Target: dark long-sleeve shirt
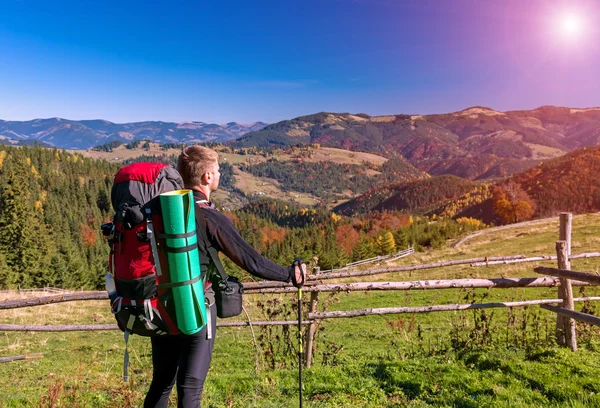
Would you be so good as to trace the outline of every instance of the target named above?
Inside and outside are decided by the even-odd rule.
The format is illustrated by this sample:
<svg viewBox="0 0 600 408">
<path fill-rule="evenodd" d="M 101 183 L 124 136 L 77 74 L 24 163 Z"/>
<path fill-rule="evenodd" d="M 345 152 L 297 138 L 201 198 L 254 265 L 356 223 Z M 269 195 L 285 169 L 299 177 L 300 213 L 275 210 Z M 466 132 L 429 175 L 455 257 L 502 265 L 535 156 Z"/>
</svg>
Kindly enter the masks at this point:
<svg viewBox="0 0 600 408">
<path fill-rule="evenodd" d="M 283 267 L 271 261 L 263 256 L 247 242 L 244 240 L 229 218 L 212 206 L 199 206 L 204 216 L 206 227 L 206 236 L 212 246 L 217 250 L 223 253 L 241 268 L 258 277 L 270 280 L 289 282 L 293 271 L 293 267 Z M 203 272 L 214 265 L 203 242 L 202 233 L 198 231 L 197 236 L 199 247 L 201 268 Z M 206 200 L 206 198 L 201 192 L 193 191 L 195 201 L 202 200 Z M 197 229 L 202 228 L 202 223 L 197 223 Z"/>
</svg>

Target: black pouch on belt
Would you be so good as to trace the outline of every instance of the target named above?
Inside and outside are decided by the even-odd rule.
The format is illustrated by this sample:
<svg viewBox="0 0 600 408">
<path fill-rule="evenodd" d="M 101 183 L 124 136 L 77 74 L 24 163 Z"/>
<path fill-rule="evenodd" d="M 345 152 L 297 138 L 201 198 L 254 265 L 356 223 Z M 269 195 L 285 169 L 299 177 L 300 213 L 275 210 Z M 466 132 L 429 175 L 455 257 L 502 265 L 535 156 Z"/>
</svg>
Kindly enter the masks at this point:
<svg viewBox="0 0 600 408">
<path fill-rule="evenodd" d="M 221 280 L 218 284 L 212 286 L 215 293 L 215 302 L 217 309 L 217 316 L 220 318 L 226 318 L 239 315 L 242 311 L 242 303 L 243 285 L 238 279 L 232 276 L 226 276 L 225 280 Z"/>
</svg>

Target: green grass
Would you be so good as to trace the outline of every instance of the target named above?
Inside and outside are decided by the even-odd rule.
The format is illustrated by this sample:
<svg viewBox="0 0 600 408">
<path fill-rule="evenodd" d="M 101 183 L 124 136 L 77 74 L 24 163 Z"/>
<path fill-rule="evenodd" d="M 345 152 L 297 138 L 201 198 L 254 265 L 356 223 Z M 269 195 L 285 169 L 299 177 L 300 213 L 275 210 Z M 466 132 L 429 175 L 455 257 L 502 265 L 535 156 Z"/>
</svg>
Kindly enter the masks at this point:
<svg viewBox="0 0 600 408">
<path fill-rule="evenodd" d="M 576 353 L 554 346 L 555 315 L 532 305 L 528 308 L 500 309 L 324 320 L 318 333 L 315 365 L 304 372 L 305 405 L 311 407 L 420 407 L 429 405 L 443 407 L 581 407 L 600 406 L 600 386 L 597 381 L 600 371 L 600 336 L 597 328 L 579 325 L 580 350 Z M 49 333 L 20 333 L 0 332 L 0 356 L 45 352 L 41 359 L 0 364 L 0 407 L 44 406 L 117 407 L 140 406 L 150 381 L 151 365 L 149 340 L 135 336 L 130 340 L 131 362 L 131 382 L 125 385 L 121 380 L 124 343 L 120 332 Z M 284 333 L 280 328 L 268 336 L 265 329 L 255 329 L 262 350 L 278 335 L 274 356 L 262 355 L 265 363 L 255 370 L 256 355 L 249 328 L 219 328 L 212 365 L 206 384 L 203 407 L 297 407 L 297 367 L 295 363 L 295 327 Z M 338 293 L 332 297 L 322 293 L 320 301 L 329 303 L 327 310 L 346 310 L 362 308 L 520 300 L 556 297 L 556 288 L 396 291 Z M 460 248 L 420 253 L 398 264 L 423 263 L 480 256 L 520 254 L 553 254 L 559 224 L 553 221 L 546 224 L 487 233 L 473 239 Z M 0 323 L 104 323 L 113 321 L 105 301 L 68 303 L 0 312 Z M 511 277 L 536 276 L 531 269 L 538 264 L 527 263 L 476 268 L 461 266 L 346 280 L 350 281 L 435 279 L 477 277 Z M 575 216 L 573 236 L 573 253 L 596 251 L 600 240 L 600 215 Z M 260 299 L 265 304 L 265 296 L 253 295 L 245 298 L 249 312 L 254 320 L 264 319 L 265 308 L 255 304 Z M 285 303 L 271 308 L 280 308 L 280 318 L 294 319 L 293 296 L 269 296 Z M 573 261 L 572 270 L 597 271 L 600 262 L 597 258 Z M 585 288 L 586 295 L 600 296 L 600 288 Z M 598 309 L 592 304 L 587 306 L 595 313 Z M 577 296 L 581 289 L 573 288 Z"/>
</svg>

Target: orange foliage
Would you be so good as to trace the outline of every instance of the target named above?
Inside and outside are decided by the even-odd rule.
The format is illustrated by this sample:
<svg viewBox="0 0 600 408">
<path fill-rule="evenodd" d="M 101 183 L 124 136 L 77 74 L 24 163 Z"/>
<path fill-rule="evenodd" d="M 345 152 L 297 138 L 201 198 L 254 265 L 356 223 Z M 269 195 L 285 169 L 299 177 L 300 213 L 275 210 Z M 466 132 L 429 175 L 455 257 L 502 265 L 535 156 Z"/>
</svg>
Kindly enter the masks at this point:
<svg viewBox="0 0 600 408">
<path fill-rule="evenodd" d="M 514 223 L 527 220 L 531 218 L 535 212 L 536 206 L 534 202 L 521 187 L 521 186 L 513 181 L 509 181 L 503 185 L 495 187 L 493 193 L 493 210 L 502 218 L 505 223 Z"/>
<path fill-rule="evenodd" d="M 92 229 L 89 225 L 85 224 L 81 223 L 83 224 L 80 224 L 81 228 L 81 235 L 83 242 L 84 246 L 89 248 L 90 247 L 95 246 L 97 241 L 97 235 L 94 229 Z"/>
<path fill-rule="evenodd" d="M 591 212 L 600 210 L 600 184 L 597 179 L 600 171 L 600 147 L 595 146 L 579 149 L 558 158 L 540 164 L 524 173 L 516 175 L 513 179 L 522 186 L 535 201 L 537 205 L 537 215 L 542 217 L 549 216 L 565 211 L 576 213 Z"/>
<path fill-rule="evenodd" d="M 280 243 L 284 240 L 288 232 L 285 228 L 281 227 L 271 227 L 265 226 L 260 229 L 262 239 L 263 247 L 267 247 L 276 242 Z"/>
<path fill-rule="evenodd" d="M 360 234 L 355 230 L 351 224 L 345 224 L 337 227 L 335 232 L 336 236 L 336 241 L 340 247 L 344 250 L 347 255 L 351 254 L 353 249 L 357 246 L 360 240 Z"/>
<path fill-rule="evenodd" d="M 396 230 L 410 225 L 411 223 L 410 216 L 405 214 L 400 214 L 388 213 L 384 212 L 379 214 L 374 218 L 372 220 L 371 228 L 368 232 L 368 236 L 374 237 L 378 236 L 381 231 L 386 230 Z"/>
</svg>

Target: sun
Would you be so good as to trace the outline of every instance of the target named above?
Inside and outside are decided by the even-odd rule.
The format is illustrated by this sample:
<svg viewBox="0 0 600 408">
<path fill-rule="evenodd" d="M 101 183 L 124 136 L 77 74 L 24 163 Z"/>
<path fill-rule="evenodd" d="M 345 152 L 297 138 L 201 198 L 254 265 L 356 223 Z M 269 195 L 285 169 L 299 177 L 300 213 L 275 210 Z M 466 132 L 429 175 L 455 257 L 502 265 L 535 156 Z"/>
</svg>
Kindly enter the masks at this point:
<svg viewBox="0 0 600 408">
<path fill-rule="evenodd" d="M 580 40 L 584 34 L 585 28 L 585 24 L 583 19 L 580 15 L 573 13 L 569 13 L 561 16 L 559 22 L 559 32 L 562 37 L 567 40 Z"/>
</svg>

